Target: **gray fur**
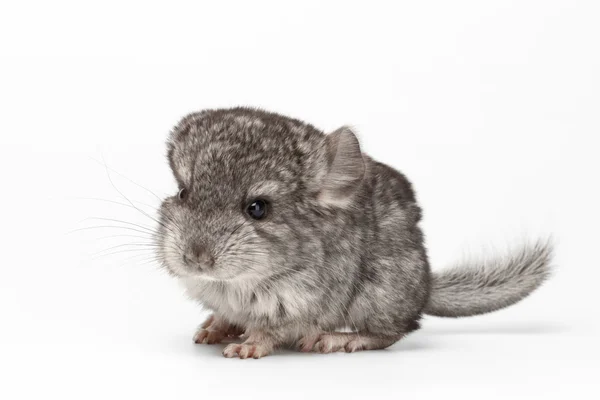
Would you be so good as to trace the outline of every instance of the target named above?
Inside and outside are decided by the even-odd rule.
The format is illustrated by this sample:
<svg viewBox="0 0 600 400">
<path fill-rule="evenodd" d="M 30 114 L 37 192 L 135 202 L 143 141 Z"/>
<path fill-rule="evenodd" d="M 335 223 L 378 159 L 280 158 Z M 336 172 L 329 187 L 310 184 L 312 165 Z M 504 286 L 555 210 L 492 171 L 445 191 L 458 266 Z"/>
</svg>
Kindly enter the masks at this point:
<svg viewBox="0 0 600 400">
<path fill-rule="evenodd" d="M 445 316 L 475 315 L 505 307 L 523 298 L 543 281 L 548 271 L 549 247 L 539 246 L 525 249 L 497 268 L 455 270 L 431 276 L 419 222 L 421 213 L 410 183 L 401 173 L 364 155 L 353 132 L 345 126 L 328 135 L 301 121 L 254 109 L 237 108 L 221 110 L 209 110 L 187 116 L 174 129 L 168 143 L 170 165 L 181 188 L 187 189 L 183 201 L 176 196 L 165 199 L 160 211 L 161 221 L 158 229 L 159 255 L 166 269 L 180 280 L 191 297 L 214 312 L 195 337 L 196 342 L 214 343 L 233 333 L 245 332 L 246 342 L 225 347 L 225 356 L 260 357 L 283 345 L 297 345 L 304 351 L 352 351 L 387 347 L 418 327 L 423 313 Z M 247 204 L 255 198 L 267 199 L 269 205 L 267 219 L 253 221 L 244 211 Z"/>
<path fill-rule="evenodd" d="M 523 299 L 536 289 L 549 277 L 550 273 L 548 266 L 551 260 L 551 245 L 547 242 L 538 242 L 531 246 L 524 246 L 503 258 L 495 258 L 486 263 L 479 263 L 471 265 L 463 265 L 432 275 L 430 297 L 425 310 L 426 314 L 444 317 L 461 317 L 477 315 L 492 312 L 511 305 Z"/>
</svg>

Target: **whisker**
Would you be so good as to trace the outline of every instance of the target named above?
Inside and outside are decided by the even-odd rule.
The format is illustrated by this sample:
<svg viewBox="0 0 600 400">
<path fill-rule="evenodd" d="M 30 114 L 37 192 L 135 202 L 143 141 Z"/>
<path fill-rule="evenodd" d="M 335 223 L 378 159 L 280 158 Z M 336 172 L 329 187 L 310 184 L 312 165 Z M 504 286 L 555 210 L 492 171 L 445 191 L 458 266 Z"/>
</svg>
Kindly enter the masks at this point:
<svg viewBox="0 0 600 400">
<path fill-rule="evenodd" d="M 113 235 L 103 236 L 96 239 L 99 240 L 112 238 L 121 237 L 127 237 L 143 239 L 149 239 L 149 237 L 145 236 L 136 235 L 120 234 L 118 235 Z"/>
<path fill-rule="evenodd" d="M 165 228 L 165 229 L 169 230 L 169 227 L 162 223 L 162 222 L 151 216 L 149 214 L 135 206 L 134 203 L 121 192 L 114 183 L 110 174 L 108 165 L 106 163 L 103 157 L 104 164 L 106 171 L 108 179 L 113 188 L 118 192 L 120 196 L 124 199 L 133 207 L 138 211 L 141 213 L 154 221 Z M 178 228 L 177 224 L 172 225 Z M 159 197 L 155 195 L 157 198 Z M 148 190 L 150 189 L 145 189 Z"/>
<path fill-rule="evenodd" d="M 90 200 L 97 201 L 106 202 L 123 206 L 128 208 L 137 209 L 130 204 L 120 202 L 108 199 L 89 197 L 73 197 L 74 199 L 83 200 Z M 155 212 L 161 212 L 156 206 L 139 201 L 135 200 L 131 200 L 131 202 L 146 206 L 150 208 Z M 169 212 L 170 213 L 163 216 L 168 220 L 174 223 L 173 214 Z M 157 221 L 145 214 L 141 214 L 155 222 Z M 163 225 L 165 228 L 167 227 Z"/>
<path fill-rule="evenodd" d="M 144 229 L 154 234 L 155 233 L 155 229 L 142 225 L 125 221 L 117 219 L 110 218 L 96 217 L 88 217 L 79 222 L 83 222 L 89 220 L 96 220 L 107 221 L 116 222 L 129 225 L 135 226 L 139 228 Z"/>
<path fill-rule="evenodd" d="M 81 200 L 86 200 L 95 201 L 106 202 L 119 205 L 130 208 L 133 208 L 130 204 L 124 203 L 118 201 L 107 199 L 92 197 L 71 197 L 72 199 Z M 159 209 L 158 208 L 152 205 L 138 201 L 134 200 L 131 201 L 134 203 L 138 203 L 138 204 L 146 206 L 153 209 L 153 211 L 157 211 Z"/>
<path fill-rule="evenodd" d="M 98 160 L 92 157 L 89 157 L 93 160 L 99 164 L 103 165 L 107 170 L 109 170 L 118 175 L 124 179 L 148 192 L 158 199 L 158 200 L 162 202 L 164 198 L 159 197 L 159 196 L 149 189 L 138 183 L 127 177 L 121 173 L 110 167 L 108 167 L 103 156 L 103 163 Z"/>
<path fill-rule="evenodd" d="M 92 255 L 91 259 L 94 260 L 118 254 L 136 252 L 140 254 L 150 254 L 147 252 L 153 252 L 153 250 L 151 249 L 123 249 L 125 250 L 120 250 L 108 253 L 106 253 L 96 254 Z"/>
<path fill-rule="evenodd" d="M 149 232 L 133 228 L 123 226 L 115 225 L 104 225 L 100 226 L 97 226 L 78 228 L 67 232 L 66 235 L 81 231 L 93 229 L 110 228 L 114 228 L 126 230 L 133 231 L 149 235 L 151 234 Z M 150 235 L 152 236 L 155 234 Z"/>
<path fill-rule="evenodd" d="M 100 251 L 94 254 L 94 255 L 98 255 L 109 251 L 118 248 L 126 247 L 127 246 L 138 247 L 146 246 L 146 249 L 153 249 L 159 247 L 158 245 L 154 245 L 149 243 L 126 243 L 124 244 L 116 245 Z"/>
</svg>

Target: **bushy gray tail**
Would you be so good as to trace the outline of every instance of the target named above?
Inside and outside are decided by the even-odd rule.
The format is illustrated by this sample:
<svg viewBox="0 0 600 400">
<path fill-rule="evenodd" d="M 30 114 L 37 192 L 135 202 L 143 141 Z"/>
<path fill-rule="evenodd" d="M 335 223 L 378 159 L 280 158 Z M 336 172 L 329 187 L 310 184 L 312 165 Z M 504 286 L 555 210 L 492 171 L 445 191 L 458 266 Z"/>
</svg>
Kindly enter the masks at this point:
<svg viewBox="0 0 600 400">
<path fill-rule="evenodd" d="M 552 246 L 550 241 L 541 241 L 531 245 L 525 245 L 507 257 L 495 259 L 478 265 L 467 265 L 432 274 L 430 299 L 424 310 L 426 314 L 443 317 L 461 317 L 477 315 L 492 312 L 509 306 L 523 299 L 541 285 L 550 275 L 550 264 L 552 253 Z"/>
</svg>

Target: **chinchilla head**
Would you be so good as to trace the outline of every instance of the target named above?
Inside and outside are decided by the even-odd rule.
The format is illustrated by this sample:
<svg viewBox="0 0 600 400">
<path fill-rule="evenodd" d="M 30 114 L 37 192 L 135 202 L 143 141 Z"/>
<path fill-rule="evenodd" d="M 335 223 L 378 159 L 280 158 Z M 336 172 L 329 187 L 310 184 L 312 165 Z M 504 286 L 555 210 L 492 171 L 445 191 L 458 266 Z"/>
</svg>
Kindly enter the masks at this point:
<svg viewBox="0 0 600 400">
<path fill-rule="evenodd" d="M 340 229 L 356 204 L 358 192 L 365 173 L 365 163 L 355 136 L 348 128 L 341 128 L 328 135 L 301 121 L 254 109 L 239 108 L 222 110 L 209 110 L 187 116 L 174 129 L 168 142 L 168 160 L 180 190 L 164 201 L 160 209 L 160 224 L 157 231 L 160 259 L 169 272 L 180 277 L 196 277 L 212 280 L 233 280 L 282 274 L 292 269 L 318 265 L 326 249 L 324 243 L 329 231 Z"/>
</svg>

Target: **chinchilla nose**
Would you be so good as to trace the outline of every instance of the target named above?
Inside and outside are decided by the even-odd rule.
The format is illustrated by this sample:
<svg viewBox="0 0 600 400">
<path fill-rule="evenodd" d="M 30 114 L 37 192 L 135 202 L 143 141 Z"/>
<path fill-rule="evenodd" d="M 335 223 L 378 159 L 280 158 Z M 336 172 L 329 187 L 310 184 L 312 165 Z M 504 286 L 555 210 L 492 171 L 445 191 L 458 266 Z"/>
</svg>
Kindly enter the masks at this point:
<svg viewBox="0 0 600 400">
<path fill-rule="evenodd" d="M 183 260 L 186 265 L 191 266 L 195 266 L 201 269 L 207 269 L 211 268 L 214 264 L 214 259 L 206 247 L 200 244 L 196 243 L 189 246 L 183 256 Z"/>
</svg>

